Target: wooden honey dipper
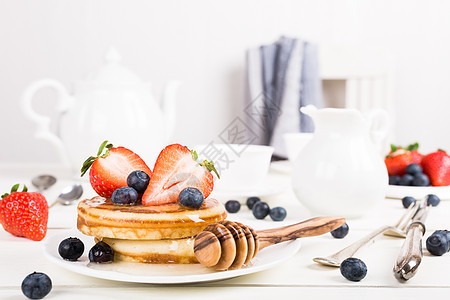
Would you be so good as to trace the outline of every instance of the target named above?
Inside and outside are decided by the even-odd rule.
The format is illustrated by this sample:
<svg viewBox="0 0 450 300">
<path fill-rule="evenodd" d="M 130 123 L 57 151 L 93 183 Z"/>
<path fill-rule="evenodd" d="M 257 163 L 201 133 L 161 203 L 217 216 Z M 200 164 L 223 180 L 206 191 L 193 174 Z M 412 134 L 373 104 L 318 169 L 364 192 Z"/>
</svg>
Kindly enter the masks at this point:
<svg viewBox="0 0 450 300">
<path fill-rule="evenodd" d="M 218 270 L 237 269 L 248 263 L 262 249 L 272 245 L 302 237 L 307 237 L 320 235 L 331 231 L 345 224 L 346 220 L 342 217 L 317 217 L 299 223 L 277 228 L 255 231 L 251 228 L 238 222 L 233 222 L 226 220 L 208 226 L 196 236 L 194 244 L 194 253 L 198 261 L 205 266 Z"/>
</svg>

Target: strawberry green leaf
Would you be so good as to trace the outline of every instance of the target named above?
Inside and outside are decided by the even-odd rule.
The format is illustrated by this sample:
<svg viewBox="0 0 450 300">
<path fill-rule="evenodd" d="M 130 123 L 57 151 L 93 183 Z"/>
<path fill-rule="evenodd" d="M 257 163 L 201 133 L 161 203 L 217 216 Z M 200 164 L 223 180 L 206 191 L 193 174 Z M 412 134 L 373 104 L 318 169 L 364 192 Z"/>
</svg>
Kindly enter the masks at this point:
<svg viewBox="0 0 450 300">
<path fill-rule="evenodd" d="M 444 150 L 439 148 L 437 151 L 442 151 L 440 152 L 448 153 Z"/>
<path fill-rule="evenodd" d="M 398 147 L 393 144 L 391 144 L 391 150 L 392 152 L 396 152 L 397 148 Z"/>
<path fill-rule="evenodd" d="M 97 153 L 97 156 L 91 156 L 84 161 L 81 170 L 81 178 L 86 173 L 97 158 L 101 157 L 103 158 L 109 155 L 109 151 L 113 146 L 110 142 L 109 145 L 107 140 L 105 140 L 100 146 Z M 106 150 L 104 154 L 102 156 L 102 154 L 105 149 L 106 147 Z"/>
<path fill-rule="evenodd" d="M 209 172 L 214 172 L 220 180 L 220 176 L 217 171 L 215 167 L 213 162 L 211 161 L 204 160 L 200 165 L 206 167 Z"/>
<path fill-rule="evenodd" d="M 416 143 L 408 145 L 406 148 L 407 151 L 411 151 L 418 150 L 419 146 L 419 145 L 416 141 Z"/>
<path fill-rule="evenodd" d="M 11 194 L 13 192 L 17 192 L 20 185 L 21 184 L 17 184 L 13 185 L 11 189 Z"/>
<path fill-rule="evenodd" d="M 197 161 L 198 157 L 198 155 L 196 151 L 194 150 L 190 150 L 192 154 L 193 160 Z"/>
</svg>

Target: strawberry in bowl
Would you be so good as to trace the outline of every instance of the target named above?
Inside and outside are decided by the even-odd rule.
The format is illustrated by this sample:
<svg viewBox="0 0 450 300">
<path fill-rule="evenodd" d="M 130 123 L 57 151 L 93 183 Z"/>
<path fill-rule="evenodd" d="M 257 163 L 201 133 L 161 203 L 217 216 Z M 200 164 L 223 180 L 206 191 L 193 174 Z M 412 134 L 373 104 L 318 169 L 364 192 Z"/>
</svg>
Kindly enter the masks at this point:
<svg viewBox="0 0 450 300">
<path fill-rule="evenodd" d="M 417 142 L 406 147 L 391 145 L 391 150 L 385 158 L 385 162 L 388 172 L 389 176 L 402 176 L 406 174 L 406 170 L 407 166 L 414 163 L 416 164 L 420 164 L 422 160 L 423 155 L 418 152 L 419 145 Z"/>
<path fill-rule="evenodd" d="M 437 151 L 427 154 L 423 159 L 421 163 L 424 173 L 428 175 L 432 186 L 450 186 L 450 156 L 444 151 L 439 149 Z"/>
</svg>

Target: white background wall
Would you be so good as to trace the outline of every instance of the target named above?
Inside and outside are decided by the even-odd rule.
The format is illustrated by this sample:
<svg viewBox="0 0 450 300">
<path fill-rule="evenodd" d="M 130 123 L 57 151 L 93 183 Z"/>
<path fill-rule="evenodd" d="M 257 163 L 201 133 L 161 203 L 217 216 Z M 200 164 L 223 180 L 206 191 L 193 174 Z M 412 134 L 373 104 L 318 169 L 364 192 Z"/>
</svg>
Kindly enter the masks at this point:
<svg viewBox="0 0 450 300">
<path fill-rule="evenodd" d="M 332 0 L 306 1 L 293 0 L 211 1 L 206 0 L 180 1 L 81 0 L 73 1 L 51 0 L 32 1 L 16 0 L 0 0 L 0 162 L 53 162 L 57 161 L 56 152 L 46 143 L 33 139 L 33 124 L 24 118 L 18 103 L 24 88 L 34 80 L 44 77 L 54 77 L 68 87 L 100 65 L 104 53 L 110 45 L 115 45 L 124 58 L 124 64 L 153 85 L 156 94 L 160 96 L 164 83 L 173 78 L 184 81 L 178 99 L 178 121 L 174 140 L 186 144 L 204 143 L 213 139 L 237 116 L 242 114 L 244 91 L 244 53 L 247 48 L 276 40 L 280 35 L 297 36 L 318 43 L 384 47 L 396 57 L 396 123 L 393 128 L 396 138 L 395 143 L 402 144 L 419 141 L 426 153 L 438 147 L 450 150 L 450 1 L 376 1 L 360 0 L 336 1 Z M 34 103 L 38 111 L 54 116 L 55 98 L 44 94 Z"/>
</svg>

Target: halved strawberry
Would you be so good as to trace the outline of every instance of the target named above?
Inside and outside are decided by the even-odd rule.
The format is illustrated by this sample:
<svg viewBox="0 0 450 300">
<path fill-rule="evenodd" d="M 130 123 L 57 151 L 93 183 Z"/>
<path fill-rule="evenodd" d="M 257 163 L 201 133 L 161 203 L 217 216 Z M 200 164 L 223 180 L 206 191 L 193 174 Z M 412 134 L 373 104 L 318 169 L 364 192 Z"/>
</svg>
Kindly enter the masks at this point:
<svg viewBox="0 0 450 300">
<path fill-rule="evenodd" d="M 105 140 L 100 147 L 96 157 L 92 156 L 87 159 L 83 164 L 81 171 L 83 176 L 90 167 L 89 178 L 92 188 L 96 191 L 99 196 L 110 198 L 113 192 L 118 188 L 127 186 L 127 178 L 130 173 L 136 170 L 140 170 L 146 172 L 151 178 L 152 172 L 150 169 L 140 157 L 129 149 L 122 147 L 114 147 Z M 104 154 L 101 153 L 106 149 Z"/>
<path fill-rule="evenodd" d="M 422 163 L 423 172 L 429 177 L 432 186 L 446 186 L 450 185 L 450 157 L 444 150 L 438 150 L 434 152 L 429 154 L 428 154 L 423 158 Z"/>
<path fill-rule="evenodd" d="M 205 199 L 209 196 L 213 189 L 213 177 L 211 171 L 216 172 L 213 163 L 206 161 L 199 163 L 196 161 L 198 158 L 196 152 L 190 150 L 186 147 L 179 144 L 172 144 L 164 148 L 159 155 L 156 161 L 151 179 L 147 188 L 142 198 L 143 205 L 157 205 L 177 202 L 179 194 L 185 187 L 193 187 L 198 189 L 202 192 Z"/>
<path fill-rule="evenodd" d="M 46 235 L 49 209 L 47 201 L 41 193 L 33 192 L 28 192 L 25 185 L 22 192 L 17 192 L 19 185 L 18 183 L 12 187 L 10 194 L 4 194 L 0 203 L 0 222 L 5 230 L 13 235 L 21 237 L 25 237 L 35 241 L 41 241 Z"/>
<path fill-rule="evenodd" d="M 389 154 L 385 158 L 385 162 L 388 172 L 389 176 L 401 176 L 406 174 L 406 168 L 409 164 L 414 163 L 420 164 L 423 155 L 418 152 L 419 143 L 415 143 L 410 145 L 405 148 L 399 146 L 391 145 L 391 150 Z"/>
</svg>

